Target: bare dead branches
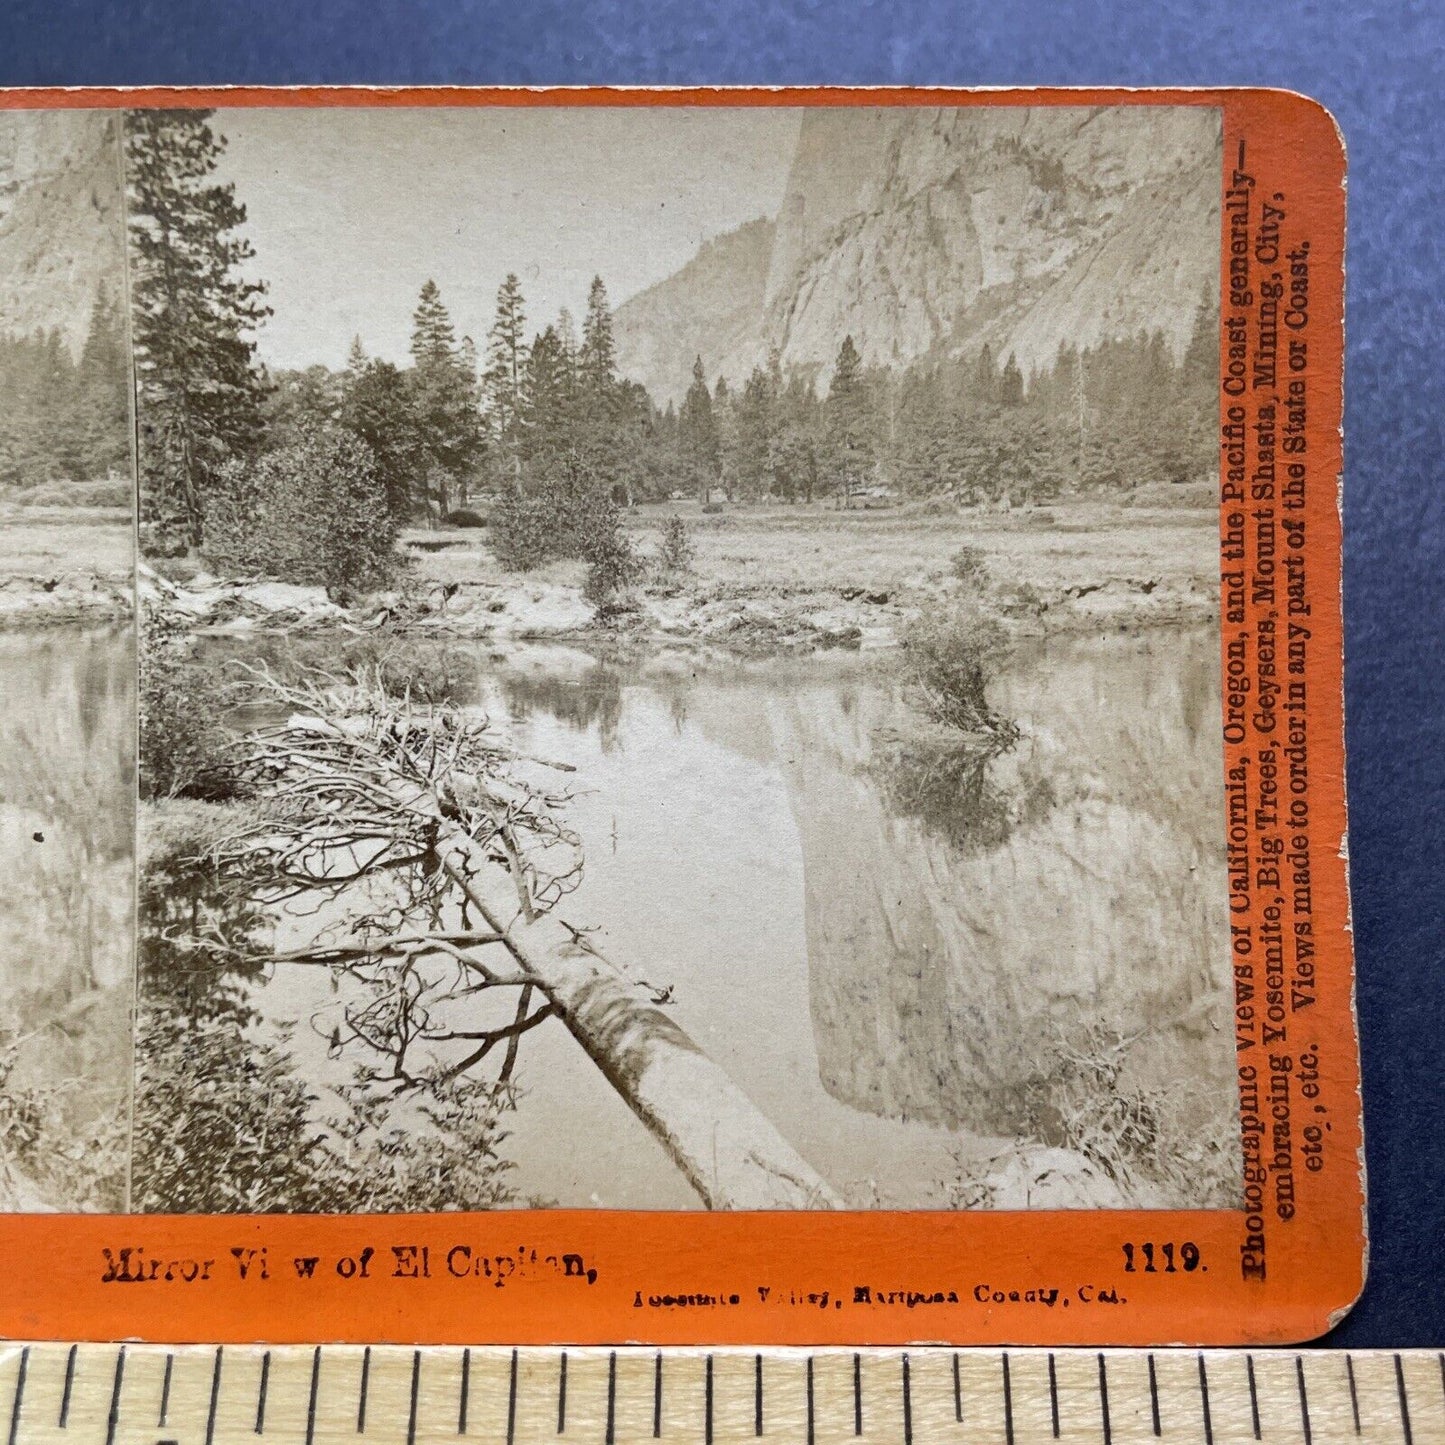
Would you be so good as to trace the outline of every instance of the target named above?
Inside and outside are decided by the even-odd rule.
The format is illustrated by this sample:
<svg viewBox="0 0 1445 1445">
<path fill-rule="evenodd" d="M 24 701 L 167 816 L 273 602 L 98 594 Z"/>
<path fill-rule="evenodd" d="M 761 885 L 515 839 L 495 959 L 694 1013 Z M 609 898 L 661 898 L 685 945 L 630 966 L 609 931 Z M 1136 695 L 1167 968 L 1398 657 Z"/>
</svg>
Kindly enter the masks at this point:
<svg viewBox="0 0 1445 1445">
<path fill-rule="evenodd" d="M 497 1059 L 493 1089 L 510 1088 L 523 1038 L 556 1016 L 710 1207 L 767 1208 L 836 1203 L 832 1192 L 737 1086 L 662 1008 L 673 993 L 606 959 L 584 928 L 562 923 L 555 909 L 581 882 L 581 842 L 559 819 L 570 795 L 538 780 L 540 765 L 499 744 L 484 717 L 444 704 L 419 708 L 364 679 L 295 685 L 254 667 L 257 701 L 270 715 L 246 738 L 240 767 L 254 805 L 205 848 L 206 861 L 254 902 L 268 903 L 285 928 L 308 916 L 318 921 L 309 938 L 269 954 L 266 967 L 326 969 L 333 997 L 310 1018 L 332 1056 L 362 1053 L 361 1083 L 382 1099 L 421 1091 L 435 1099 Z"/>
<path fill-rule="evenodd" d="M 358 1046 L 368 1056 L 367 1077 L 402 1090 L 455 1079 L 504 1046 L 501 1083 L 512 1077 L 520 1037 L 557 1013 L 555 1004 L 533 1007 L 536 981 L 505 947 L 507 924 L 474 927 L 475 900 L 467 884 L 483 870 L 498 869 L 510 878 L 518 919 L 530 924 L 578 885 L 583 863 L 580 840 L 557 819 L 569 795 L 524 776 L 530 762 L 498 740 L 484 715 L 388 695 L 378 677 L 291 683 L 259 664 L 246 667 L 258 711 L 271 714 L 244 738 L 237 770 L 255 804 L 206 847 L 206 860 L 221 878 L 290 921 L 316 916 L 323 925 L 309 941 L 248 960 L 268 968 L 315 967 L 329 971 L 334 999 L 311 1020 L 333 1054 Z M 497 989 L 514 993 L 505 1018 L 490 1018 Z"/>
</svg>

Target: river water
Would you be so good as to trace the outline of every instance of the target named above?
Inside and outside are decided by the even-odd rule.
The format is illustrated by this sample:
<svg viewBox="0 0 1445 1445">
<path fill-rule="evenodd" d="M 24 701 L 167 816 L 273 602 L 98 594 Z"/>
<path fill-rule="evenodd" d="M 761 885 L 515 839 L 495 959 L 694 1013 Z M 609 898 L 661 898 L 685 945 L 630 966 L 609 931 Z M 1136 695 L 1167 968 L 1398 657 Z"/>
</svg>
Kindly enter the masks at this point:
<svg viewBox="0 0 1445 1445">
<path fill-rule="evenodd" d="M 135 677 L 130 630 L 65 627 L 0 635 L 0 851 L 7 874 L 0 901 L 0 1209 L 120 1209 L 124 1203 L 131 1052 Z"/>
<path fill-rule="evenodd" d="M 1227 1207 L 1237 1194 L 1216 634 L 1204 628 L 1035 640 L 1018 645 L 989 687 L 992 706 L 1019 726 L 1019 742 L 987 763 L 940 751 L 886 653 L 705 663 L 683 652 L 624 663 L 561 646 L 462 647 L 470 700 L 518 750 L 575 767 L 566 818 L 585 844 L 585 878 L 558 911 L 636 975 L 670 991 L 672 1015 L 852 1207 L 1018 1207 L 1037 1202 L 1020 1150 L 1041 1150 L 1056 1170 L 1085 1159 L 1109 1185 L 1050 1203 Z M 557 1020 L 522 1040 L 504 1152 L 519 1204 L 685 1209 L 699 1204 L 670 1161 Z M 247 986 L 262 1034 L 290 1049 L 298 1074 L 324 1097 L 348 1078 L 318 1021 L 337 1003 L 325 971 L 281 964 Z M 277 935 L 293 947 L 317 922 L 287 919 Z"/>
<path fill-rule="evenodd" d="M 1119 1202 L 1183 1207 L 1227 1203 L 1234 1183 L 1217 644 L 1204 629 L 1037 641 L 1017 651 L 990 691 L 994 706 L 1020 724 L 1021 742 L 977 776 L 910 761 L 893 743 L 918 725 L 906 691 L 885 660 L 860 655 L 704 666 L 682 655 L 621 664 L 553 645 L 475 658 L 477 699 L 520 750 L 576 766 L 576 792 L 567 814 L 586 845 L 586 878 L 559 912 L 651 983 L 672 988 L 674 1016 L 850 1204 L 861 1207 L 1018 1206 L 1019 1197 L 981 1184 L 1020 1142 L 1148 1155 L 1155 1167 L 1134 1171 Z M 522 1200 L 576 1207 L 692 1208 L 698 1200 L 559 1024 L 549 1024 L 524 1040 L 517 1078 L 522 1091 L 506 1148 Z M 295 1020 L 318 983 L 277 972 L 272 1013 Z"/>
</svg>

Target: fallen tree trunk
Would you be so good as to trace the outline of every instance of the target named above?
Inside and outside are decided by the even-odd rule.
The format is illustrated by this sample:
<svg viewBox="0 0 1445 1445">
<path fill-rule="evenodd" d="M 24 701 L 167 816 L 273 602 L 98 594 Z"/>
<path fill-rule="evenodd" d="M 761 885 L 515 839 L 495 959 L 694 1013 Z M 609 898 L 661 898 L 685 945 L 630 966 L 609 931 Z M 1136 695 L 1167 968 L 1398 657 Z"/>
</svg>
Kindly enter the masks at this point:
<svg viewBox="0 0 1445 1445">
<path fill-rule="evenodd" d="M 658 1141 L 710 1209 L 835 1208 L 841 1203 L 828 1184 L 809 1166 L 720 1067 L 660 1008 L 637 998 L 636 988 L 559 920 L 548 916 L 506 927 L 493 902 L 468 889 L 473 903 L 488 923 L 504 935 L 505 946 L 556 1007 L 571 1032 L 610 1083 Z"/>
<path fill-rule="evenodd" d="M 536 800 L 499 771 L 510 754 L 454 716 L 440 727 L 435 719 L 345 712 L 338 720 L 310 714 L 293 715 L 282 729 L 254 734 L 253 776 L 303 810 L 298 842 L 287 855 L 296 867 L 296 848 L 325 851 L 332 819 L 344 819 L 349 808 L 365 814 L 369 838 L 383 833 L 389 840 L 374 859 L 400 851 L 430 860 L 431 877 L 447 881 L 491 932 L 477 948 L 506 948 L 526 985 L 535 985 L 600 1071 L 663 1148 L 709 1209 L 837 1208 L 841 1199 L 726 1073 L 658 1006 L 667 992 L 610 961 L 555 911 L 581 867 L 547 880 L 523 845 L 557 832 L 533 806 Z M 448 944 L 447 950 L 486 974 L 483 956 Z M 329 886 L 323 868 L 317 886 Z"/>
<path fill-rule="evenodd" d="M 503 945 L 552 1003 L 578 1043 L 662 1147 L 710 1209 L 838 1208 L 841 1200 L 722 1069 L 661 1008 L 639 997 L 640 981 L 630 979 L 553 913 L 527 920 L 520 911 L 510 880 L 492 866 L 469 878 L 454 870 L 452 875 L 489 927 L 501 935 Z M 469 854 L 475 846 L 469 837 L 446 822 L 446 808 L 433 790 L 406 787 L 405 806 L 443 820 L 445 845 Z"/>
</svg>

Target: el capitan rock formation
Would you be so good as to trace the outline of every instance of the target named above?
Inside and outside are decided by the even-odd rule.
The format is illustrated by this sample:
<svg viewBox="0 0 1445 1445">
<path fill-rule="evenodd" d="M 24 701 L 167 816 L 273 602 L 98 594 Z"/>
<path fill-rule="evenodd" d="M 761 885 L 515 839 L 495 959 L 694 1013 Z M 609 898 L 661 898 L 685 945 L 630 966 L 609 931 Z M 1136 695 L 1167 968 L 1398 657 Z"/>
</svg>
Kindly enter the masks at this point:
<svg viewBox="0 0 1445 1445">
<path fill-rule="evenodd" d="M 827 376 L 842 336 L 852 334 L 867 365 L 902 366 L 927 355 L 971 354 L 987 343 L 1000 358 L 1012 352 L 1024 373 L 1050 364 L 1063 341 L 1081 345 L 1158 330 L 1177 358 L 1187 345 L 1201 296 L 1217 291 L 1221 130 L 1218 111 L 1204 108 L 895 108 L 807 109 L 780 213 L 712 240 L 681 271 L 627 301 L 616 314 L 620 367 L 663 401 L 681 397 L 698 353 L 710 374 L 738 383 L 776 347 L 785 366 Z"/>
<path fill-rule="evenodd" d="M 0 335 L 22 335 L 55 327 L 76 357 L 84 343 L 96 294 L 102 281 L 114 292 L 122 283 L 124 260 L 124 225 L 117 115 L 98 111 L 51 111 L 0 112 Z"/>
</svg>

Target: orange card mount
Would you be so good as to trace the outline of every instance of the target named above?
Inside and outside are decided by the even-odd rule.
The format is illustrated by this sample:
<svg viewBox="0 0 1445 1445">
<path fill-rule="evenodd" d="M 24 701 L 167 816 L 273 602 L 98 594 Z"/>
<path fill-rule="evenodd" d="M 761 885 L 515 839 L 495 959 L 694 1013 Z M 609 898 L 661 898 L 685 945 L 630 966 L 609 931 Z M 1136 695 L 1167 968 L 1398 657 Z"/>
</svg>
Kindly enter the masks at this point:
<svg viewBox="0 0 1445 1445">
<path fill-rule="evenodd" d="M 1363 1181 L 1345 843 L 1340 522 L 1344 153 L 1329 114 L 1301 96 L 1265 90 L 16 90 L 0 96 L 0 375 L 5 376 L 3 844 L 10 873 L 0 1032 L 0 1333 L 77 1340 L 809 1344 L 1279 1343 L 1319 1335 L 1351 1306 L 1364 1278 Z"/>
</svg>

